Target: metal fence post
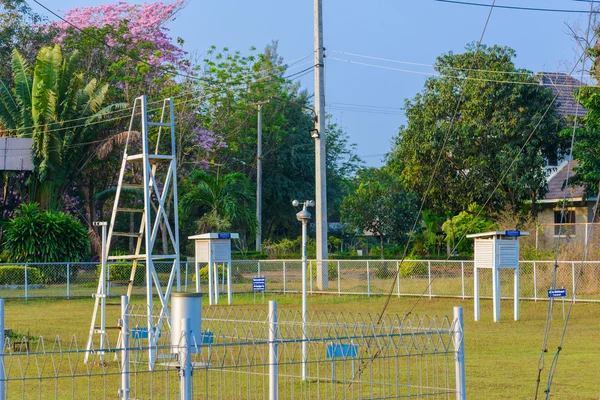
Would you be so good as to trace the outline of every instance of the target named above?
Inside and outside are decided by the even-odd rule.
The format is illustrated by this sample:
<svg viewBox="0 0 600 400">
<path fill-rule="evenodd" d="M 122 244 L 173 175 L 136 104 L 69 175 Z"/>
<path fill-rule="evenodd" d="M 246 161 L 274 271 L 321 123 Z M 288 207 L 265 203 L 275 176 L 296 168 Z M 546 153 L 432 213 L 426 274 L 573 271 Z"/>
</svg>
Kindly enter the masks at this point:
<svg viewBox="0 0 600 400">
<path fill-rule="evenodd" d="M 534 260 L 533 265 L 533 276 L 534 294 L 534 301 L 537 302 L 537 272 L 536 263 Z"/>
<path fill-rule="evenodd" d="M 465 298 L 465 282 L 464 265 L 464 261 L 461 261 L 461 281 L 462 297 L 463 301 Z"/>
<path fill-rule="evenodd" d="M 277 302 L 274 300 L 270 300 L 269 303 L 269 400 L 278 400 L 278 371 L 277 338 Z"/>
<path fill-rule="evenodd" d="M 185 279 L 184 277 L 185 285 L 185 292 L 187 292 L 188 288 L 188 264 L 186 261 L 185 268 Z"/>
<path fill-rule="evenodd" d="M 24 272 L 25 278 L 25 299 L 28 300 L 28 265 L 26 262 L 25 267 L 25 274 Z"/>
<path fill-rule="evenodd" d="M 575 272 L 575 262 L 572 262 L 572 291 L 573 295 L 572 298 L 572 302 L 574 303 L 576 299 L 575 300 L 576 293 Z"/>
<path fill-rule="evenodd" d="M 129 326 L 128 303 L 128 297 L 124 294 L 121 298 L 121 316 L 120 323 L 122 344 L 121 357 L 122 370 L 121 373 L 121 387 L 119 391 L 119 396 L 124 400 L 128 400 L 130 392 L 130 380 L 129 357 Z"/>
<path fill-rule="evenodd" d="M 309 290 L 312 295 L 313 289 L 313 261 L 310 261 L 309 266 L 310 264 L 309 273 Z"/>
<path fill-rule="evenodd" d="M 457 400 L 466 400 L 466 386 L 465 365 L 464 342 L 464 334 L 463 311 L 462 307 L 456 306 L 454 309 L 453 333 L 452 331 L 455 355 L 456 387 Z"/>
<path fill-rule="evenodd" d="M 257 271 L 257 277 L 261 277 L 261 262 L 262 261 L 258 260 Z"/>
<path fill-rule="evenodd" d="M 431 266 L 431 261 L 428 261 L 428 287 L 429 297 L 431 300 L 432 296 L 432 285 Z"/>
<path fill-rule="evenodd" d="M 337 270 L 338 274 L 337 278 L 338 284 L 338 295 L 341 295 L 341 275 L 340 266 L 340 262 L 338 259 L 337 264 Z"/>
<path fill-rule="evenodd" d="M 397 281 L 397 296 L 400 297 L 400 274 L 399 265 L 399 261 L 396 261 L 397 275 L 396 279 Z"/>
<path fill-rule="evenodd" d="M 283 292 L 285 295 L 286 291 L 286 262 L 287 261 L 283 260 Z"/>
<path fill-rule="evenodd" d="M 367 261 L 367 295 L 370 296 L 370 291 L 371 293 L 370 286 L 370 265 L 368 259 Z"/>
<path fill-rule="evenodd" d="M 6 386 L 5 365 L 4 350 L 5 340 L 4 305 L 4 299 L 0 299 L 0 399 L 6 399 Z"/>
<path fill-rule="evenodd" d="M 191 345 L 191 341 L 189 337 L 189 332 L 191 323 L 189 318 L 183 318 L 181 321 L 182 333 L 179 346 L 179 352 L 178 356 L 180 364 L 180 400 L 192 400 L 192 382 Z"/>
<path fill-rule="evenodd" d="M 70 298 L 70 263 L 67 263 L 66 267 L 67 271 L 67 298 Z"/>
</svg>

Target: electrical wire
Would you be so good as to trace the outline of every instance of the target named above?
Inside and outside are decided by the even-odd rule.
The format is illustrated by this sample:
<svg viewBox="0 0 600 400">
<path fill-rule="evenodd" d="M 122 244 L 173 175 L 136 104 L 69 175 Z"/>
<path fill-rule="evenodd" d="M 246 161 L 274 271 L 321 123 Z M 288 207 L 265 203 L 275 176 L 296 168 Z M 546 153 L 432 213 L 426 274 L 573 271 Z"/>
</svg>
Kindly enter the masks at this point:
<svg viewBox="0 0 600 400">
<path fill-rule="evenodd" d="M 433 180 L 436 174 L 449 137 L 451 133 L 464 98 L 464 86 L 460 86 L 460 96 L 455 108 L 454 112 L 444 136 L 443 141 L 436 160 L 433 171 L 429 178 L 428 185 L 420 205 L 412 227 L 400 261 L 400 266 L 408 254 L 408 249 L 421 217 L 421 214 L 425 205 Z M 376 321 L 376 325 L 380 324 L 384 316 L 394 292 L 400 269 L 399 267 L 394 274 L 393 281 L 388 292 L 384 305 Z M 496 0 L 493 0 L 492 6 L 489 11 L 475 51 L 475 56 L 478 55 L 489 24 Z M 359 368 L 357 373 L 353 380 L 354 382 L 362 373 L 367 366 L 364 361 Z M 369 364 L 379 355 L 379 350 L 370 357 Z M 476 59 L 473 59 L 472 68 L 476 67 Z M 414 308 L 414 307 L 405 315 L 411 314 Z"/>
<path fill-rule="evenodd" d="M 531 7 L 514 6 L 502 5 L 495 5 L 495 8 L 502 9 L 520 10 L 529 11 L 547 12 L 570 13 L 588 13 L 589 11 L 582 10 L 562 9 L 554 9 Z M 471 6 L 486 7 L 491 7 L 491 5 L 482 3 L 476 3 L 463 1 L 451 0 L 433 0 L 437 2 L 454 4 Z M 599 13 L 598 11 L 593 11 L 594 14 Z"/>
<path fill-rule="evenodd" d="M 482 78 L 467 76 L 461 76 L 444 74 L 418 71 L 397 68 L 375 64 L 367 63 L 345 59 L 334 57 L 329 57 L 329 59 L 345 62 L 353 64 L 388 70 L 415 74 L 443 78 L 452 78 L 460 80 L 465 80 L 487 82 L 504 84 L 527 85 L 539 86 L 556 87 L 552 84 L 546 84 L 542 82 L 515 81 L 507 80 L 501 80 Z M 570 84 L 566 87 L 571 87 L 575 89 L 581 86 L 580 85 Z"/>
</svg>

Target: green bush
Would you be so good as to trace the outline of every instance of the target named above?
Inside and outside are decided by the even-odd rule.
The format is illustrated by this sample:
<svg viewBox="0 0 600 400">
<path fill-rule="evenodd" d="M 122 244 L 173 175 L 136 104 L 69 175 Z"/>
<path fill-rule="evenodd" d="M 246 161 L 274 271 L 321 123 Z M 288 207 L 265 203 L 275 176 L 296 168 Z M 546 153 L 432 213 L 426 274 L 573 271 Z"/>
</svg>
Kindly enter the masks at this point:
<svg viewBox="0 0 600 400">
<path fill-rule="evenodd" d="M 108 264 L 109 272 L 110 276 L 109 277 L 110 280 L 129 281 L 131 273 L 133 267 L 132 263 L 128 263 L 124 264 Z M 137 264 L 134 280 L 134 285 L 141 285 L 145 283 L 145 264 Z M 101 271 L 101 263 L 97 267 L 97 274 L 99 278 Z"/>
<path fill-rule="evenodd" d="M 203 282 L 207 282 L 208 280 L 208 265 L 200 269 L 200 281 Z M 225 277 L 226 280 L 227 268 L 222 265 L 219 265 L 218 270 L 218 280 L 221 281 Z M 197 281 L 196 280 L 195 272 L 192 279 L 193 282 Z"/>
<path fill-rule="evenodd" d="M 428 276 L 428 266 L 426 262 L 403 262 L 400 268 L 399 274 L 401 278 L 407 278 L 415 276 Z"/>
<path fill-rule="evenodd" d="M 52 263 L 72 261 L 82 261 L 88 257 L 89 241 L 86 228 L 71 215 L 41 210 L 37 204 L 23 204 L 17 211 L 17 215 L 7 223 L 4 233 L 4 250 L 8 253 L 8 262 L 27 262 Z M 47 283 L 64 283 L 67 279 L 67 269 L 50 264 L 37 266 Z M 75 279 L 77 272 L 77 265 L 72 265 L 70 269 L 71 280 Z"/>
<path fill-rule="evenodd" d="M 0 266 L 0 285 L 25 285 L 25 266 Z M 27 267 L 27 280 L 28 284 L 40 284 L 44 281 L 42 276 L 40 272 L 37 268 L 31 267 Z"/>
<path fill-rule="evenodd" d="M 328 279 L 331 280 L 337 279 L 338 275 L 337 263 L 333 262 L 329 262 L 328 265 Z M 310 272 L 311 270 L 313 279 L 316 279 L 317 275 L 317 267 L 316 262 L 310 262 Z M 310 279 L 310 275 L 306 278 Z"/>
</svg>

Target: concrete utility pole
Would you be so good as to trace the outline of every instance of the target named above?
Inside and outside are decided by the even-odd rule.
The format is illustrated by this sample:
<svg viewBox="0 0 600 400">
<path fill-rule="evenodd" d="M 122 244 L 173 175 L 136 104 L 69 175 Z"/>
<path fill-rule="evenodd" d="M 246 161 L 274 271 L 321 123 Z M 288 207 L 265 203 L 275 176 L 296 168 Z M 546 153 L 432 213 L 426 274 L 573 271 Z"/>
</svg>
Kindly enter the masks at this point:
<svg viewBox="0 0 600 400">
<path fill-rule="evenodd" d="M 327 214 L 326 164 L 326 138 L 324 82 L 324 72 L 322 6 L 322 0 L 314 0 L 314 53 L 315 73 L 314 77 L 315 85 L 315 112 L 316 116 L 315 127 L 317 131 L 313 136 L 315 140 L 316 208 L 316 247 L 317 269 L 317 286 L 319 290 L 327 290 L 328 286 L 328 271 L 326 262 L 323 261 L 328 259 L 327 239 L 328 235 Z"/>
<path fill-rule="evenodd" d="M 260 253 L 262 246 L 262 103 L 258 103 L 258 116 L 257 139 L 257 180 L 256 203 L 256 216 L 257 220 L 256 241 L 256 251 Z"/>
</svg>

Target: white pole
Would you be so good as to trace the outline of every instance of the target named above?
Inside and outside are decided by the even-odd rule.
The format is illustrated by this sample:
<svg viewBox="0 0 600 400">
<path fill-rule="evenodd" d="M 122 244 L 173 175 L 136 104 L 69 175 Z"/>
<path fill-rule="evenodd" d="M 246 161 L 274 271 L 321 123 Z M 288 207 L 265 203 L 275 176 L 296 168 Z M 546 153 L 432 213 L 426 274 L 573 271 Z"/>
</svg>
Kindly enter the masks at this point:
<svg viewBox="0 0 600 400">
<path fill-rule="evenodd" d="M 232 305 L 232 271 L 231 273 L 232 264 L 230 260 L 227 264 L 226 262 L 227 268 L 227 287 L 228 301 L 228 305 Z"/>
<path fill-rule="evenodd" d="M 431 300 L 432 296 L 432 285 L 431 266 L 431 261 L 428 261 L 428 287 L 429 297 Z"/>
<path fill-rule="evenodd" d="M 260 253 L 262 246 L 262 104 L 258 103 L 258 115 L 257 138 L 257 156 L 256 158 L 257 172 L 256 183 L 257 181 L 256 202 L 256 216 L 257 220 L 256 241 L 256 251 Z"/>
<path fill-rule="evenodd" d="M 278 371 L 277 338 L 277 302 L 274 300 L 270 300 L 269 303 L 269 400 L 278 400 Z"/>
<path fill-rule="evenodd" d="M 220 295 L 219 288 L 218 263 L 214 262 L 213 263 L 213 268 L 214 274 L 213 278 L 214 288 L 213 295 L 214 293 L 214 303 L 216 306 L 219 302 L 219 293 Z"/>
<path fill-rule="evenodd" d="M 400 269 L 399 262 L 399 261 L 396 261 L 397 275 L 397 296 L 400 297 L 400 274 L 399 267 Z"/>
<path fill-rule="evenodd" d="M 367 266 L 366 264 L 367 270 L 367 295 L 370 296 L 370 264 L 368 260 L 367 261 Z"/>
<path fill-rule="evenodd" d="M 328 290 L 328 270 L 326 260 L 328 259 L 327 240 L 328 235 L 327 216 L 326 158 L 326 137 L 325 106 L 323 38 L 322 0 L 314 0 L 314 47 L 315 115 L 315 127 L 318 131 L 318 137 L 315 138 L 315 160 L 316 212 L 316 247 L 317 269 L 317 286 L 319 290 Z"/>
<path fill-rule="evenodd" d="M 107 277 L 108 273 L 107 266 L 107 229 L 106 231 L 107 225 L 104 221 L 102 227 L 101 249 L 102 255 L 101 265 L 102 271 L 101 275 L 102 279 L 101 311 L 101 323 L 100 346 L 101 349 L 104 349 L 105 343 L 104 344 L 106 333 L 106 307 L 107 285 Z M 102 362 L 104 359 L 104 351 L 102 350 L 100 354 Z"/>
<path fill-rule="evenodd" d="M 464 265 L 464 261 L 461 261 L 461 288 L 462 298 L 464 301 L 465 297 L 465 284 Z"/>
<path fill-rule="evenodd" d="M 6 399 L 6 391 L 5 384 L 6 386 L 5 365 L 4 349 L 5 337 L 5 331 L 4 308 L 4 299 L 0 299 L 0 399 L 2 400 Z"/>
<path fill-rule="evenodd" d="M 475 321 L 479 321 L 480 317 L 480 299 L 479 278 L 479 270 L 475 265 L 474 270 L 474 319 Z"/>
<path fill-rule="evenodd" d="M 286 291 L 286 263 L 284 259 L 283 264 L 283 292 L 285 295 Z"/>
<path fill-rule="evenodd" d="M 70 263 L 67 263 L 67 298 L 70 299 Z"/>
<path fill-rule="evenodd" d="M 463 311 L 462 307 L 456 306 L 454 310 L 453 339 L 455 355 L 456 383 L 457 400 L 466 400 L 466 386 L 465 365 L 464 342 L 464 330 Z"/>
<path fill-rule="evenodd" d="M 122 347 L 121 356 L 122 364 L 120 397 L 124 400 L 128 400 L 130 391 L 130 381 L 129 358 L 129 326 L 128 303 L 128 297 L 125 295 L 121 297 L 121 329 Z"/>
<path fill-rule="evenodd" d="M 207 267 L 208 273 L 208 289 L 209 301 L 209 305 L 214 305 L 213 286 L 213 273 L 212 262 L 212 258 L 210 254 L 212 252 L 209 252 L 208 263 Z M 197 285 L 201 276 L 197 275 Z"/>
<path fill-rule="evenodd" d="M 307 341 L 307 331 L 306 327 L 307 315 L 307 248 L 307 221 L 303 219 L 302 224 L 302 340 L 302 370 L 301 374 L 303 382 L 306 378 L 307 347 L 306 339 Z"/>
<path fill-rule="evenodd" d="M 180 375 L 180 400 L 188 400 L 192 399 L 192 375 L 191 352 L 191 344 L 189 327 L 190 323 L 190 318 L 184 318 L 180 320 L 182 329 L 179 349 Z"/>
<path fill-rule="evenodd" d="M 517 266 L 514 271 L 514 320 L 517 321 L 519 320 L 519 283 L 520 276 L 518 275 L 520 274 L 519 270 L 519 266 L 517 263 Z"/>
<path fill-rule="evenodd" d="M 537 278 L 536 263 L 534 260 L 533 265 L 533 275 L 534 293 L 534 301 L 537 302 Z"/>
<path fill-rule="evenodd" d="M 500 319 L 500 273 L 499 269 L 493 268 L 492 271 L 492 277 L 493 283 L 492 281 L 493 291 L 493 312 L 494 322 L 498 322 Z"/>
</svg>

